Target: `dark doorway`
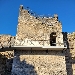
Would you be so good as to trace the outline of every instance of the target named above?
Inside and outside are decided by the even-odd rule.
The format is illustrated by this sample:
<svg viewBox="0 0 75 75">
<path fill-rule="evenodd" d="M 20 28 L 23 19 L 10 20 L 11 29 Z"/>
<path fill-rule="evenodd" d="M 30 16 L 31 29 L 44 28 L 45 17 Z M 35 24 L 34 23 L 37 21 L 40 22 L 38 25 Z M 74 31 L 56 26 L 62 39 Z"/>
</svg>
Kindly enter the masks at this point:
<svg viewBox="0 0 75 75">
<path fill-rule="evenodd" d="M 53 31 L 50 35 L 50 45 L 52 46 L 56 46 L 56 33 L 54 32 Z"/>
</svg>

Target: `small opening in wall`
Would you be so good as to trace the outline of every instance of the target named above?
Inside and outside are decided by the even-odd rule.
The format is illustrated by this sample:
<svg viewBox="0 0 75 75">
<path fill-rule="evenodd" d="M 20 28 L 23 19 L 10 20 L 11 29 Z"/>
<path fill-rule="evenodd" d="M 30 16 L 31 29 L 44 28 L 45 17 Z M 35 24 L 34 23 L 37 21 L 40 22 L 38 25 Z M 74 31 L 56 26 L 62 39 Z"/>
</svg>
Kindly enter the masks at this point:
<svg viewBox="0 0 75 75">
<path fill-rule="evenodd" d="M 56 46 L 56 32 L 52 32 L 50 35 L 50 45 L 52 46 Z"/>
<path fill-rule="evenodd" d="M 70 38 L 69 41 L 71 41 Z"/>
<path fill-rule="evenodd" d="M 28 13 L 30 13 L 29 10 Z"/>
<path fill-rule="evenodd" d="M 37 16 L 36 19 L 38 18 Z"/>
<path fill-rule="evenodd" d="M 31 49 L 31 54 L 32 52 L 32 47 Z"/>
<path fill-rule="evenodd" d="M 63 53 L 64 53 L 63 49 L 62 52 Z"/>
<path fill-rule="evenodd" d="M 46 53 L 48 53 L 48 50 L 46 50 Z"/>
<path fill-rule="evenodd" d="M 33 14 L 32 12 L 31 14 Z"/>
</svg>

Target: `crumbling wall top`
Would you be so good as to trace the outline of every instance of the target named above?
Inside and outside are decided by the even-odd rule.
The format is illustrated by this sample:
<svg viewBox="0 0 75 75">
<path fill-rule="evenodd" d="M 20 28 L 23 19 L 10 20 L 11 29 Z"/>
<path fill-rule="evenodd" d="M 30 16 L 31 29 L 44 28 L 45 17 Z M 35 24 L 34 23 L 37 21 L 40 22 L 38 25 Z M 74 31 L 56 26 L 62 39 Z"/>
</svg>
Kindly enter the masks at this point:
<svg viewBox="0 0 75 75">
<path fill-rule="evenodd" d="M 19 39 L 21 41 L 25 41 L 23 40 L 28 39 L 32 41 L 36 40 L 37 42 L 43 40 L 45 40 L 49 46 L 50 38 L 50 34 L 53 32 L 55 32 L 58 37 L 58 34 L 61 34 L 62 30 L 62 25 L 60 21 L 58 19 L 58 15 L 56 14 L 55 13 L 53 17 L 47 16 L 41 16 L 37 15 L 31 11 L 29 10 L 31 9 L 24 9 L 22 4 L 20 7 L 20 14 L 18 18 L 18 24 L 16 38 L 16 40 L 19 44 Z"/>
<path fill-rule="evenodd" d="M 23 5 L 20 5 L 19 12 L 20 13 L 19 17 L 23 17 L 28 16 L 30 18 L 32 16 L 37 19 L 40 20 L 41 18 L 42 21 L 47 19 L 48 21 L 48 19 L 51 20 L 58 21 L 58 15 L 56 14 L 55 13 L 53 17 L 48 15 L 49 16 L 41 15 L 43 16 L 39 15 L 38 15 L 31 10 L 28 8 L 30 7 L 28 7 L 24 9 Z"/>
</svg>

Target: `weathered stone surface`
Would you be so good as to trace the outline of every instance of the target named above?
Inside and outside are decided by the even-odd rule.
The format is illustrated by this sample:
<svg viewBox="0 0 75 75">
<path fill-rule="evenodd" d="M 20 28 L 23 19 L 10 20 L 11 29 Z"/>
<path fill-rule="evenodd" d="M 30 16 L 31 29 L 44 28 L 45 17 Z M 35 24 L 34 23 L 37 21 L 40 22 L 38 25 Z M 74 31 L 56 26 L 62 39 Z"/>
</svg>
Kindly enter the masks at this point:
<svg viewBox="0 0 75 75">
<path fill-rule="evenodd" d="M 66 34 L 68 35 L 68 39 L 70 51 L 71 55 L 72 53 L 71 57 L 74 58 L 75 58 L 75 32 L 74 32 L 70 34 Z"/>
<path fill-rule="evenodd" d="M 31 53 L 31 50 L 27 51 L 29 50 L 26 51 L 22 50 L 24 51 L 20 51 L 16 50 L 14 54 L 15 58 L 13 60 L 12 73 L 15 73 L 13 75 L 17 74 L 20 75 L 26 75 L 24 74 L 29 75 L 67 75 L 66 68 L 65 59 L 65 55 L 60 51 L 48 51 L 48 53 L 45 51 L 32 51 Z"/>
<path fill-rule="evenodd" d="M 0 53 L 0 75 L 10 75 L 11 73 L 12 64 L 12 60 L 14 56 L 13 55 L 13 51 L 7 51 L 9 50 L 1 52 Z"/>
<path fill-rule="evenodd" d="M 9 75 L 7 74 L 6 73 L 11 70 L 9 69 L 12 67 L 12 71 L 13 75 L 16 73 L 18 75 L 74 75 L 75 73 L 75 32 L 70 34 L 67 34 L 67 36 L 62 33 L 62 25 L 60 21 L 58 19 L 58 15 L 56 14 L 55 13 L 53 17 L 43 17 L 33 16 L 36 14 L 29 13 L 31 12 L 25 9 L 23 9 L 23 6 L 20 6 L 20 10 L 18 20 L 17 33 L 15 37 L 10 35 L 0 35 L 0 50 L 5 49 L 6 47 L 10 48 L 9 47 L 17 45 L 20 46 L 51 46 L 50 41 L 51 39 L 50 34 L 53 32 L 57 33 L 56 34 L 56 46 L 63 47 L 65 46 L 66 48 L 66 41 L 67 43 L 67 47 L 68 47 L 66 51 L 56 51 L 58 52 L 54 51 L 34 51 L 36 50 L 32 51 L 20 51 L 16 50 L 18 51 L 13 50 L 18 53 L 15 53 L 15 58 L 14 56 L 14 52 L 12 51 L 4 50 L 6 51 L 2 50 L 5 52 L 0 52 L 1 56 L 0 61 L 0 74 L 5 75 Z M 13 57 L 14 57 L 13 64 L 13 66 L 11 66 L 10 61 L 11 61 Z M 65 45 L 63 44 L 64 42 L 65 44 Z M 64 40 L 65 39 L 67 40 Z"/>
<path fill-rule="evenodd" d="M 31 16 L 31 12 L 30 14 L 27 10 L 23 9 L 23 7 L 20 7 L 20 13 L 18 19 L 18 24 L 17 31 L 16 40 L 15 41 L 16 45 L 23 45 L 27 44 L 27 43 L 24 44 L 23 42 L 25 42 L 24 40 L 28 39 L 28 42 L 31 42 L 30 43 L 34 41 L 36 41 L 34 42 L 38 44 L 36 45 L 41 45 L 41 44 L 45 46 L 46 44 L 46 46 L 49 45 L 50 45 L 50 35 L 52 32 L 56 32 L 56 37 L 57 35 L 56 39 L 56 43 L 58 43 L 58 44 L 55 45 L 59 46 L 63 46 L 65 45 L 60 45 L 59 43 L 63 43 L 63 39 L 62 28 L 61 22 L 58 21 L 58 17 L 56 13 L 54 16 L 55 17 L 48 17 L 50 18 L 45 17 L 41 18 L 43 17 L 36 17 L 32 15 Z M 34 44 L 30 44 L 30 46 L 31 45 L 32 45 Z M 21 41 L 22 43 L 19 42 Z M 43 42 L 44 40 L 44 44 Z M 29 46 L 29 44 L 29 43 L 28 44 Z"/>
<path fill-rule="evenodd" d="M 10 35 L 0 35 L 0 48 L 5 47 L 9 47 L 14 45 L 15 41 L 15 37 L 14 37 Z"/>
<path fill-rule="evenodd" d="M 75 32 L 71 33 L 69 33 L 67 34 L 68 38 L 69 46 L 69 50 L 71 57 L 71 59 L 69 59 L 70 61 L 71 64 L 72 62 L 71 66 L 72 64 L 72 69 L 73 75 L 75 75 Z"/>
</svg>

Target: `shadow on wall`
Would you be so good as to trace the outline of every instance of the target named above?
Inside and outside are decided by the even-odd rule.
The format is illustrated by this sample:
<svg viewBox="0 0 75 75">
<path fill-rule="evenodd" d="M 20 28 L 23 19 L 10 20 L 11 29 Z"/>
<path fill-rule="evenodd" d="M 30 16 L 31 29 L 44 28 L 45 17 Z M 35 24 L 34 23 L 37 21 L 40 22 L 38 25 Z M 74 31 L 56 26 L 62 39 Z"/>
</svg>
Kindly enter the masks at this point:
<svg viewBox="0 0 75 75">
<path fill-rule="evenodd" d="M 8 59 L 5 55 L 0 54 L 0 75 L 10 75 L 11 73 L 11 72 L 12 62 L 9 61 L 12 61 L 12 59 Z M 10 62 L 11 64 L 9 64 Z"/>
<path fill-rule="evenodd" d="M 6 65 L 6 61 L 7 59 L 4 55 L 0 54 L 0 75 L 5 75 L 5 70 L 6 66 L 4 65 Z"/>
<path fill-rule="evenodd" d="M 18 51 L 17 49 L 17 54 L 21 53 L 19 54 L 24 55 L 49 55 L 60 56 L 64 56 L 64 52 L 63 54 L 62 50 L 55 50 L 57 51 L 51 50 L 34 50 L 30 49 L 32 50 L 20 50 Z M 16 54 L 16 51 L 15 52 Z"/>
<path fill-rule="evenodd" d="M 60 66 L 63 67 L 62 63 L 59 63 L 60 62 L 56 61 L 57 62 L 53 61 L 53 65 L 51 61 L 50 62 L 49 64 L 48 62 L 45 58 L 43 59 L 40 58 L 39 55 L 45 55 L 43 56 L 48 55 L 54 55 L 55 57 L 55 53 L 57 57 L 57 55 L 60 56 L 64 56 L 64 52 L 63 54 L 62 51 L 49 51 L 41 50 L 43 51 L 38 50 L 40 51 L 36 50 L 32 50 L 34 51 L 28 50 L 23 51 L 25 50 L 15 50 L 14 53 L 14 57 L 12 67 L 12 74 L 10 75 L 38 75 L 37 73 L 38 71 L 37 70 L 38 67 L 38 69 L 40 74 L 40 72 L 43 74 L 47 74 L 45 75 L 49 74 L 53 75 L 54 74 L 58 74 L 56 73 L 60 74 L 64 74 L 62 69 L 62 72 L 61 70 L 55 71 L 54 71 L 49 68 L 54 67 L 55 67 L 59 68 Z M 32 55 L 38 55 L 38 58 L 37 56 L 35 60 L 34 58 L 29 56 L 30 55 L 34 56 Z M 27 55 L 27 57 L 23 56 L 23 55 Z M 37 67 L 37 68 L 36 69 L 35 71 L 35 67 Z M 23 61 L 21 61 L 22 58 Z M 30 64 L 31 62 L 32 64 L 33 65 Z M 50 60 L 52 59 L 47 59 Z M 23 58 L 25 57 L 25 59 Z M 39 58 L 39 62 L 38 60 Z M 60 60 L 59 58 L 58 60 Z M 57 65 L 59 64 L 59 66 Z M 39 69 L 38 66 L 39 67 L 40 67 Z M 49 73 L 48 71 L 49 69 Z M 39 65 L 36 65 L 37 64 Z"/>
<path fill-rule="evenodd" d="M 71 63 L 72 60 L 70 51 L 68 39 L 67 34 L 67 32 L 63 32 L 63 40 L 65 44 L 65 40 L 67 45 L 67 50 L 65 50 L 65 55 L 66 67 L 67 75 L 73 75 L 72 62 Z"/>
<path fill-rule="evenodd" d="M 11 75 L 37 75 L 37 72 L 34 70 L 34 66 L 30 64 L 27 63 L 25 60 L 25 59 L 23 61 L 20 61 L 19 55 L 18 55 L 14 58 L 14 60 L 13 60 L 13 64 L 12 64 L 12 72 Z M 15 60 L 17 60 L 15 61 Z M 18 61 L 16 62 L 16 61 Z M 15 64 L 13 65 L 13 64 Z"/>
</svg>

